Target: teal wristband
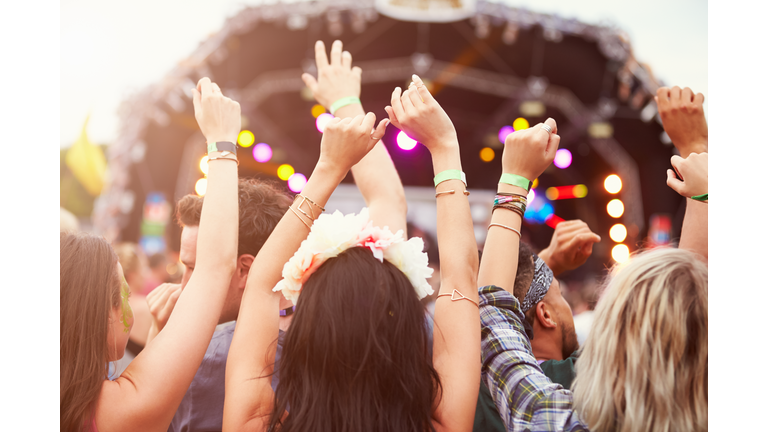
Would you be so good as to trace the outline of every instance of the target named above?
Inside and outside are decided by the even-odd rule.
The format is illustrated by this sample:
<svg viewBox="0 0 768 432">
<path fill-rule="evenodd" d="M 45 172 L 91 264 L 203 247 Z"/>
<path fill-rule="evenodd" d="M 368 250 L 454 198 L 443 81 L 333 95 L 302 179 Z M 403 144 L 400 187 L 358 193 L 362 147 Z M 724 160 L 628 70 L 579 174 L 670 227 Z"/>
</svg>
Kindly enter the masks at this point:
<svg viewBox="0 0 768 432">
<path fill-rule="evenodd" d="M 465 187 L 467 186 L 465 173 L 459 170 L 455 169 L 451 169 L 440 172 L 434 178 L 434 183 L 436 188 L 440 183 L 449 180 L 460 180 L 464 183 Z"/>
<path fill-rule="evenodd" d="M 236 153 L 236 145 L 231 142 L 220 141 L 216 142 L 207 143 L 207 153 L 219 151 L 228 151 L 232 153 Z"/>
<path fill-rule="evenodd" d="M 690 197 L 692 199 L 703 202 L 708 201 L 708 193 L 706 193 L 704 194 Z"/>
<path fill-rule="evenodd" d="M 353 104 L 361 104 L 359 97 L 344 97 L 334 102 L 330 107 L 330 111 L 333 116 L 337 110 L 345 106 Z"/>
<path fill-rule="evenodd" d="M 533 182 L 521 176 L 515 174 L 503 173 L 500 178 L 499 183 L 503 183 L 511 185 L 520 187 L 528 191 L 529 191 Z"/>
</svg>

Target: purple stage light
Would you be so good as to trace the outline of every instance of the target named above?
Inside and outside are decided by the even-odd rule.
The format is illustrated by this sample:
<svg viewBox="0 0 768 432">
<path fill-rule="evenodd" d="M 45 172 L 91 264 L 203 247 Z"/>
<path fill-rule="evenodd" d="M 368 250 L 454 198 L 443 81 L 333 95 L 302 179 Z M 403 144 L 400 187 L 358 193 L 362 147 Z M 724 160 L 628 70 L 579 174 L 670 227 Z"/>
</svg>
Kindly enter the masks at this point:
<svg viewBox="0 0 768 432">
<path fill-rule="evenodd" d="M 499 142 L 504 143 L 505 141 L 507 136 L 515 131 L 513 127 L 508 125 L 504 125 L 500 130 L 498 134 Z"/>
<path fill-rule="evenodd" d="M 560 169 L 564 169 L 570 166 L 572 162 L 572 155 L 570 151 L 566 149 L 559 149 L 556 153 L 554 160 L 554 165 Z"/>
<path fill-rule="evenodd" d="M 396 138 L 397 143 L 400 148 L 404 150 L 412 150 L 417 145 L 417 141 L 408 136 L 404 131 L 400 131 Z"/>
<path fill-rule="evenodd" d="M 264 143 L 260 143 L 254 146 L 253 152 L 253 156 L 256 161 L 261 163 L 268 162 L 271 158 L 273 153 L 271 148 L 268 144 Z"/>
<path fill-rule="evenodd" d="M 288 186 L 291 191 L 295 193 L 301 192 L 305 186 L 307 182 L 307 178 L 303 174 L 299 173 L 295 173 L 289 178 L 288 182 Z"/>
<path fill-rule="evenodd" d="M 324 130 L 327 123 L 335 117 L 332 114 L 328 113 L 323 113 L 318 116 L 316 120 L 316 126 L 318 130 L 322 133 Z"/>
</svg>

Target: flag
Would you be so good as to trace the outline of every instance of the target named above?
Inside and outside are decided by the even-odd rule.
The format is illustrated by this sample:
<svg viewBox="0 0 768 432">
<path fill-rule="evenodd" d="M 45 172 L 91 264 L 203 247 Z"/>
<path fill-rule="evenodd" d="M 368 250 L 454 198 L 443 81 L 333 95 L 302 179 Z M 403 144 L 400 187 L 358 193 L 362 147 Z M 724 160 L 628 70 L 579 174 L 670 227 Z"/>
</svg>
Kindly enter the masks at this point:
<svg viewBox="0 0 768 432">
<path fill-rule="evenodd" d="M 79 138 L 66 153 L 65 162 L 75 176 L 91 196 L 98 196 L 102 190 L 106 168 L 106 159 L 101 149 L 90 141 L 87 136 L 86 130 L 89 118 L 89 115 L 85 121 Z"/>
</svg>

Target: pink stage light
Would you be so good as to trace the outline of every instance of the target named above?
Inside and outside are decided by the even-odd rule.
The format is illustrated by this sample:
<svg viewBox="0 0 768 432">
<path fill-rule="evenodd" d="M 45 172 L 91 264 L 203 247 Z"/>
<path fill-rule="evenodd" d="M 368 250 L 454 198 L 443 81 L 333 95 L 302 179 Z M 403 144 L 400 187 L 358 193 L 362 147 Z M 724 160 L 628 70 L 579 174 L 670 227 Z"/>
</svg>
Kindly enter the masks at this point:
<svg viewBox="0 0 768 432">
<path fill-rule="evenodd" d="M 560 169 L 564 169 L 570 166 L 572 162 L 572 155 L 570 151 L 566 149 L 559 149 L 556 153 L 554 160 L 554 165 Z"/>
<path fill-rule="evenodd" d="M 253 147 L 253 157 L 256 161 L 261 163 L 268 162 L 271 158 L 273 153 L 271 148 L 268 144 L 264 143 L 260 143 Z"/>
<path fill-rule="evenodd" d="M 504 125 L 500 130 L 498 134 L 498 138 L 501 143 L 504 143 L 508 135 L 514 132 L 515 131 L 513 127 L 508 125 Z"/>
<path fill-rule="evenodd" d="M 412 150 L 417 145 L 417 141 L 408 136 L 404 131 L 400 131 L 396 138 L 397 143 L 400 148 L 404 150 Z"/>
<path fill-rule="evenodd" d="M 295 173 L 289 178 L 288 182 L 288 186 L 291 191 L 295 193 L 301 192 L 305 186 L 307 182 L 307 178 L 303 174 L 299 173 Z"/>
<path fill-rule="evenodd" d="M 318 116 L 316 120 L 316 126 L 318 130 L 322 133 L 324 130 L 327 123 L 335 117 L 331 114 L 327 113 L 323 113 Z"/>
</svg>

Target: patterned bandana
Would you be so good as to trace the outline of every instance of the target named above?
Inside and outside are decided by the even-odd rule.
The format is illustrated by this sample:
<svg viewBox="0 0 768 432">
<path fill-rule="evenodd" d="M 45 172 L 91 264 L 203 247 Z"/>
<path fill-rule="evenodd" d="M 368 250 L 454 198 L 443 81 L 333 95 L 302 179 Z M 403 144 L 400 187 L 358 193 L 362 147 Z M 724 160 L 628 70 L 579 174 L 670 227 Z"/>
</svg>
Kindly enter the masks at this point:
<svg viewBox="0 0 768 432">
<path fill-rule="evenodd" d="M 553 274 L 551 270 L 541 258 L 535 254 L 533 254 L 535 267 L 533 279 L 529 289 L 521 305 L 523 313 L 527 312 L 532 307 L 542 300 L 548 291 L 553 281 Z"/>
</svg>

